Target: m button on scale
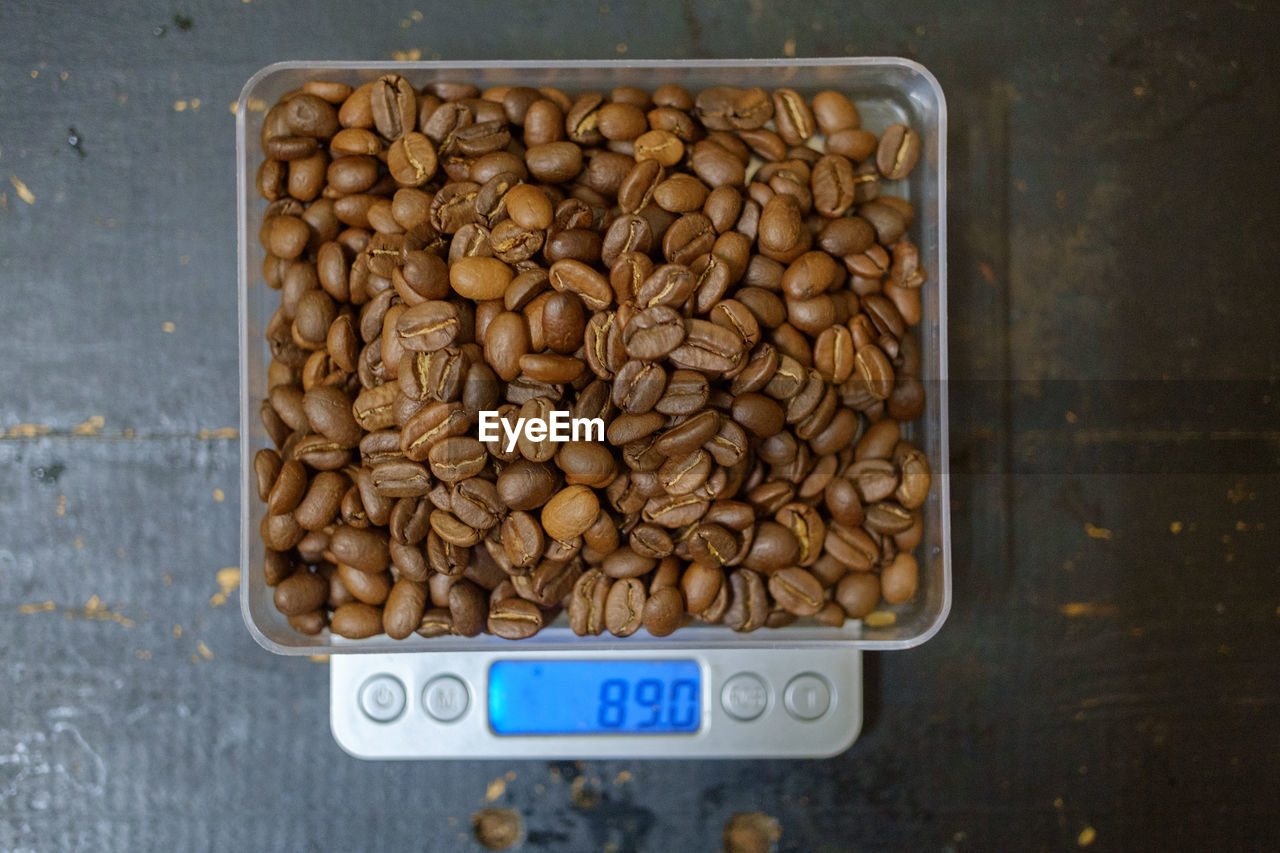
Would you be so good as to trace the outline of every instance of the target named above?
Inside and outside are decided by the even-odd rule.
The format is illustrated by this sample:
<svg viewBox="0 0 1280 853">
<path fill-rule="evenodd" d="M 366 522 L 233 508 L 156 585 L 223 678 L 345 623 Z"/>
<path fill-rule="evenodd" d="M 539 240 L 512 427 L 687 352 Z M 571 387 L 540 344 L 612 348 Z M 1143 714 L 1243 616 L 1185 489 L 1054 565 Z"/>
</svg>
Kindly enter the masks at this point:
<svg viewBox="0 0 1280 853">
<path fill-rule="evenodd" d="M 462 717 L 469 708 L 469 694 L 465 683 L 456 676 L 442 675 L 433 679 L 425 686 L 422 696 L 423 707 L 430 716 L 441 722 L 452 722 Z"/>
</svg>

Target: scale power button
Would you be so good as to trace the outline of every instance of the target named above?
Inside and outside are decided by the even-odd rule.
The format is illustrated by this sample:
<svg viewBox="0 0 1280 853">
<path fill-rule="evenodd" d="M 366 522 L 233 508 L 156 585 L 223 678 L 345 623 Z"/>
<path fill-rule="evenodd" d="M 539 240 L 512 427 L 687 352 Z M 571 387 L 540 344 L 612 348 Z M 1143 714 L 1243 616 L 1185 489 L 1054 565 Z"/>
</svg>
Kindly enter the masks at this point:
<svg viewBox="0 0 1280 853">
<path fill-rule="evenodd" d="M 360 689 L 358 696 L 359 705 L 364 714 L 376 722 L 389 722 L 398 718 L 405 708 L 406 700 L 405 688 L 398 679 L 390 675 L 380 674 L 369 678 Z"/>
<path fill-rule="evenodd" d="M 728 679 L 724 684 L 721 694 L 721 704 L 726 713 L 737 720 L 748 721 L 758 718 L 764 711 L 768 702 L 768 689 L 764 682 L 756 675 L 749 673 L 740 673 Z"/>
</svg>

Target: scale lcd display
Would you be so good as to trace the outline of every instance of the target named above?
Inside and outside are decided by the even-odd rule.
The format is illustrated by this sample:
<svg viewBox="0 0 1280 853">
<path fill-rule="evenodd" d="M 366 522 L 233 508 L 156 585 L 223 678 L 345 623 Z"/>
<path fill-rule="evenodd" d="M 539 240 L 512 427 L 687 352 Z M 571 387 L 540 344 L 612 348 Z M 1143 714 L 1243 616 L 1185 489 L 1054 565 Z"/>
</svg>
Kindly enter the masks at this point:
<svg viewBox="0 0 1280 853">
<path fill-rule="evenodd" d="M 494 662 L 489 669 L 488 695 L 489 717 L 492 730 L 499 735 L 662 735 L 695 733 L 701 724 L 701 670 L 695 660 L 618 661 L 552 660 L 512 660 Z"/>
</svg>

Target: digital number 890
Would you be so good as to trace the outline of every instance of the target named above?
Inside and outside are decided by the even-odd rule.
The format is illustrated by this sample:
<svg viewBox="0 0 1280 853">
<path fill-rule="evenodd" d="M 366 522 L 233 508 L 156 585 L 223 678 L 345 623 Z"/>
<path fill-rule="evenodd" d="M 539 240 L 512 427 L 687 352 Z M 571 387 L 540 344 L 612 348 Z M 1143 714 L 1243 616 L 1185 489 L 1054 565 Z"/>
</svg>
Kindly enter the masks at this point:
<svg viewBox="0 0 1280 853">
<path fill-rule="evenodd" d="M 643 711 L 650 715 L 636 724 L 635 728 L 640 730 L 653 728 L 662 724 L 664 704 L 666 708 L 666 724 L 673 729 L 689 729 L 696 725 L 698 699 L 696 681 L 681 678 L 672 682 L 664 703 L 664 683 L 656 679 L 642 679 L 636 683 L 631 699 Z M 601 685 L 599 697 L 598 723 L 602 728 L 619 729 L 626 726 L 627 706 L 631 683 L 622 679 L 607 679 Z"/>
</svg>

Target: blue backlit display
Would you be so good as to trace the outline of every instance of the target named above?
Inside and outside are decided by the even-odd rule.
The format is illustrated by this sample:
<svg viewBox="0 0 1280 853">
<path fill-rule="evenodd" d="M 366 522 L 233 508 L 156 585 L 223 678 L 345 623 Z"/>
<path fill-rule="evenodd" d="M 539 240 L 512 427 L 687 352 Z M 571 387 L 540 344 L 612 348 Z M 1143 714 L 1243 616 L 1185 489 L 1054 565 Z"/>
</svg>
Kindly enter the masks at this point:
<svg viewBox="0 0 1280 853">
<path fill-rule="evenodd" d="M 492 663 L 489 673 L 489 721 L 494 732 L 499 735 L 690 734 L 697 731 L 701 722 L 701 671 L 696 661 L 680 660 L 640 661 L 510 660 Z"/>
</svg>

